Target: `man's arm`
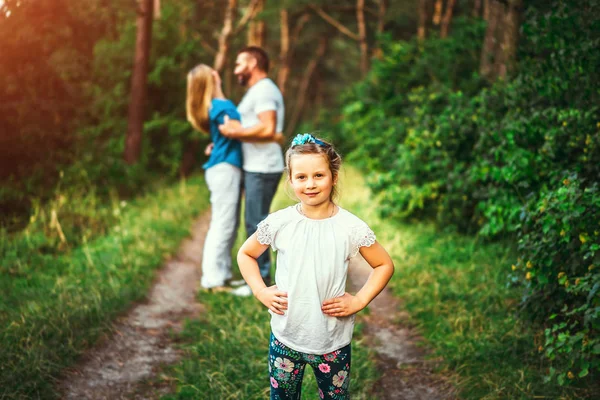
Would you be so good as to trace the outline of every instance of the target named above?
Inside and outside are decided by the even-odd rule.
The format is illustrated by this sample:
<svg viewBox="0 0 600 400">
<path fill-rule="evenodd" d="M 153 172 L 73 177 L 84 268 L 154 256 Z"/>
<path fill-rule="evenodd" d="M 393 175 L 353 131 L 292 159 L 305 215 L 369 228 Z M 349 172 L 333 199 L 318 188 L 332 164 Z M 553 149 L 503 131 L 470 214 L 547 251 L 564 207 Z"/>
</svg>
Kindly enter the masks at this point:
<svg viewBox="0 0 600 400">
<path fill-rule="evenodd" d="M 259 123 L 251 127 L 244 128 L 236 124 L 231 124 L 227 119 L 223 125 L 219 125 L 219 129 L 222 134 L 227 137 L 244 141 L 252 142 L 259 141 L 274 141 L 276 138 L 276 128 L 277 114 L 275 110 L 270 110 L 261 112 L 258 115 Z"/>
</svg>

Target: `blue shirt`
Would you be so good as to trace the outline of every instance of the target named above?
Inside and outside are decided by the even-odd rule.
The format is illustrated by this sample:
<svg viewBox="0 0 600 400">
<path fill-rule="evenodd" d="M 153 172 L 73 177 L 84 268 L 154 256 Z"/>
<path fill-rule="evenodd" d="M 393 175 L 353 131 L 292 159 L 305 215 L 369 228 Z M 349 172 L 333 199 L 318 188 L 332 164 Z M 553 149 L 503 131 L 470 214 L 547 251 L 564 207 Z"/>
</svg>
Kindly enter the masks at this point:
<svg viewBox="0 0 600 400">
<path fill-rule="evenodd" d="M 208 160 L 203 166 L 204 170 L 220 163 L 225 162 L 242 169 L 242 153 L 241 142 L 237 140 L 228 138 L 222 135 L 219 131 L 218 126 L 224 123 L 224 118 L 226 115 L 231 119 L 240 120 L 241 118 L 234 104 L 230 100 L 222 99 L 213 99 L 211 105 L 211 109 L 209 110 L 210 134 L 214 147 Z"/>
</svg>

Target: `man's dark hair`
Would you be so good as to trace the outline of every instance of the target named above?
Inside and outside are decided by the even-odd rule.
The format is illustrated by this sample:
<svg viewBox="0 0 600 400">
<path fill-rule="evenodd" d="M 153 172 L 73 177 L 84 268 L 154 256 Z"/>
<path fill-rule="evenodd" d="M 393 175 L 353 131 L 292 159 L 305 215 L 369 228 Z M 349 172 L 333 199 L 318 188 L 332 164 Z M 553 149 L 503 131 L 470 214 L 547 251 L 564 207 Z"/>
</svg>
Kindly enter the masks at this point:
<svg viewBox="0 0 600 400">
<path fill-rule="evenodd" d="M 265 50 L 260 47 L 254 46 L 248 46 L 238 51 L 238 55 L 242 53 L 246 53 L 248 54 L 257 60 L 257 67 L 262 71 L 269 73 L 269 58 Z"/>
</svg>

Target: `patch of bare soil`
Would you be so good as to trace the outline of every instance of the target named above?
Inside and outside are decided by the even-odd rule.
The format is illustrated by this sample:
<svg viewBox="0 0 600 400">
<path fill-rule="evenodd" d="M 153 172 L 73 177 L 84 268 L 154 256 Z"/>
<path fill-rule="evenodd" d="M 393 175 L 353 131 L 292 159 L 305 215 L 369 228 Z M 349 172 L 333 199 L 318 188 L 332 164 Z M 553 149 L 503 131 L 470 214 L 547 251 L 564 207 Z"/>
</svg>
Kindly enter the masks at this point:
<svg viewBox="0 0 600 400">
<path fill-rule="evenodd" d="M 202 248 L 210 220 L 210 213 L 205 213 L 193 226 L 192 237 L 184 241 L 177 257 L 171 260 L 160 270 L 146 301 L 133 307 L 129 312 L 117 321 L 111 335 L 103 340 L 85 355 L 79 365 L 66 373 L 66 377 L 60 382 L 59 389 L 65 399 L 92 399 L 96 400 L 139 399 L 154 399 L 172 391 L 168 384 L 155 388 L 152 383 L 162 367 L 175 362 L 181 357 L 180 351 L 175 348 L 171 332 L 180 330 L 185 319 L 197 316 L 202 307 L 196 300 L 201 271 Z"/>
<path fill-rule="evenodd" d="M 432 372 L 433 361 L 427 360 L 425 351 L 418 346 L 423 340 L 414 329 L 408 325 L 408 314 L 402 310 L 400 301 L 386 288 L 369 305 L 369 313 L 363 316 L 367 342 L 376 353 L 377 367 L 383 375 L 375 386 L 374 395 L 383 400 L 448 400 L 456 398 L 453 388 L 445 378 Z M 349 277 L 349 285 L 351 290 L 358 290 L 366 281 L 372 269 L 359 254 L 350 264 Z"/>
</svg>

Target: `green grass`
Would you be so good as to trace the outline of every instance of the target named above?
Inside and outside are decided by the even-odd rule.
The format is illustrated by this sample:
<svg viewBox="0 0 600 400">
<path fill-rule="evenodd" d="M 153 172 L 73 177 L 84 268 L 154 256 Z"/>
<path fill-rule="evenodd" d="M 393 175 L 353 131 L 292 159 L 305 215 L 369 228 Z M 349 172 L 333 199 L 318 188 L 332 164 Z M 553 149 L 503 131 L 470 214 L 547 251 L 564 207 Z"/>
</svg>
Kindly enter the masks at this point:
<svg viewBox="0 0 600 400">
<path fill-rule="evenodd" d="M 516 312 L 522 289 L 508 286 L 508 275 L 515 257 L 506 244 L 480 244 L 476 238 L 440 232 L 431 225 L 421 223 L 403 224 L 381 218 L 361 175 L 355 170 L 347 168 L 343 176 L 342 204 L 369 223 L 383 245 L 390 253 L 395 262 L 396 272 L 390 284 L 393 293 L 400 297 L 432 352 L 431 357 L 443 359 L 438 372 L 449 376 L 459 391 L 461 399 L 484 399 L 581 398 L 592 395 L 584 388 L 564 388 L 542 382 L 548 366 L 542 364 L 537 351 L 542 333 L 518 320 Z"/>
<path fill-rule="evenodd" d="M 188 233 L 192 218 L 208 206 L 208 194 L 203 180 L 196 179 L 170 187 L 158 184 L 155 193 L 124 204 L 114 194 L 109 205 L 99 204 L 93 193 L 57 195 L 56 200 L 34 214 L 28 229 L 17 235 L 0 234 L 0 398 L 52 398 L 55 377 L 110 327 L 110 321 L 146 294 L 155 270 Z M 369 223 L 395 261 L 397 271 L 389 285 L 406 307 L 435 359 L 442 359 L 437 372 L 449 376 L 464 399 L 582 398 L 591 395 L 586 389 L 564 388 L 542 383 L 545 367 L 537 354 L 539 333 L 523 324 L 515 315 L 521 289 L 506 286 L 513 255 L 501 245 L 483 245 L 473 238 L 440 232 L 428 224 L 401 224 L 381 218 L 360 173 L 347 167 L 341 175 L 341 204 Z M 200 299 L 207 308 L 199 320 L 188 322 L 180 338 L 185 354 L 184 359 L 157 378 L 176 383 L 176 392 L 164 399 L 263 399 L 268 397 L 269 388 L 266 359 L 268 350 L 269 315 L 255 298 L 239 298 L 224 294 L 200 293 Z M 353 399 L 372 399 L 371 390 L 378 376 L 371 353 L 364 343 L 359 314 L 353 349 Z M 311 373 L 306 373 L 302 398 L 313 399 L 316 395 L 316 384 Z M 294 201 L 280 188 L 272 209 L 280 209 Z M 238 247 L 245 236 L 241 228 L 238 239 Z"/>
<path fill-rule="evenodd" d="M 269 386 L 267 360 L 270 329 L 268 324 L 270 316 L 262 304 L 253 298 L 241 298 L 225 294 L 212 294 L 202 293 L 199 300 L 207 307 L 200 320 L 188 322 L 182 335 L 183 344 L 186 354 L 185 359 L 168 371 L 168 380 L 177 380 L 177 389 L 175 394 L 163 397 L 163 399 L 212 399 L 216 400 L 235 399 L 264 399 L 269 397 Z M 352 387 L 355 399 L 372 399 L 366 394 L 377 376 L 369 360 L 368 351 L 362 341 L 358 339 L 353 342 L 353 354 Z M 303 399 L 313 399 L 317 397 L 317 385 L 308 366 L 303 386 Z M 355 331 L 361 331 L 359 326 Z M 361 332 L 355 332 L 359 337 Z"/>
<path fill-rule="evenodd" d="M 177 382 L 176 394 L 163 397 L 163 399 L 197 399 L 216 400 L 237 399 L 242 400 L 265 399 L 269 397 L 269 385 L 267 361 L 270 330 L 270 316 L 265 307 L 253 297 L 241 298 L 226 294 L 201 293 L 199 299 L 207 307 L 199 321 L 189 321 L 182 334 L 183 346 L 186 354 L 184 360 L 166 372 L 166 380 Z M 352 399 L 374 399 L 370 392 L 378 376 L 373 360 L 373 355 L 364 342 L 360 314 L 355 329 L 352 347 Z M 317 385 L 310 367 L 307 367 L 303 384 L 302 399 L 318 399 Z M 272 210 L 277 210 L 295 202 L 287 193 L 282 182 L 272 206 Z M 245 239 L 245 233 L 243 228 L 238 232 L 237 249 Z M 234 273 L 239 277 L 239 271 L 234 265 Z"/>
<path fill-rule="evenodd" d="M 54 381 L 62 370 L 73 363 L 81 352 L 95 342 L 99 335 L 109 329 L 111 320 L 130 306 L 132 302 L 144 297 L 153 279 L 155 269 L 163 263 L 164 259 L 177 249 L 182 239 L 187 236 L 194 216 L 208 207 L 208 192 L 202 178 L 194 178 L 188 181 L 170 185 L 158 182 L 151 189 L 151 194 L 127 202 L 121 201 L 115 193 L 108 204 L 101 204 L 93 191 L 58 193 L 55 200 L 34 214 L 27 229 L 17 235 L 0 234 L 0 398 L 54 398 Z"/>
</svg>

